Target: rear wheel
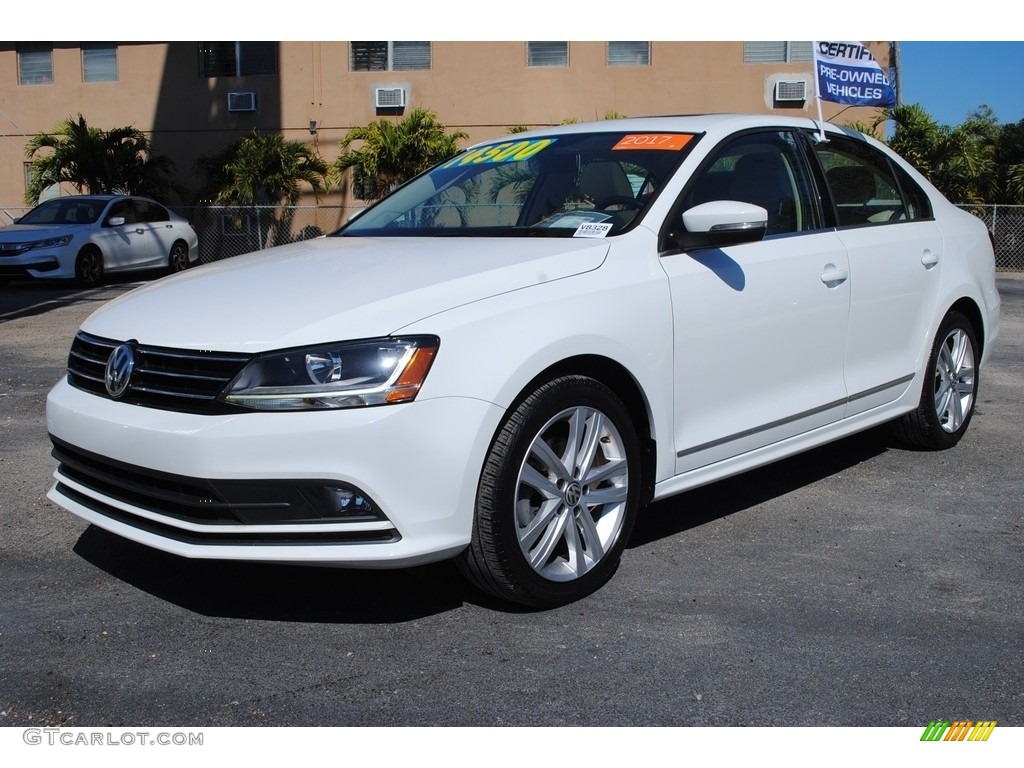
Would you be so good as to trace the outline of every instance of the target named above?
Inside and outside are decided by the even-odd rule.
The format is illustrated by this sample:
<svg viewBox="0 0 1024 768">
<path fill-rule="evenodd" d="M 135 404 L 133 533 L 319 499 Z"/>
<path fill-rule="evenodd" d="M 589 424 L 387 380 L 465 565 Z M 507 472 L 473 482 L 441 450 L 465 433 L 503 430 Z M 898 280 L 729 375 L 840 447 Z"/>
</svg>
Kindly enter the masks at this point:
<svg viewBox="0 0 1024 768">
<path fill-rule="evenodd" d="M 80 286 L 89 288 L 98 286 L 102 281 L 103 275 L 103 261 L 101 252 L 94 246 L 87 246 L 78 253 L 75 266 L 76 280 Z"/>
<path fill-rule="evenodd" d="M 904 416 L 895 426 L 897 437 L 912 446 L 933 450 L 945 449 L 956 445 L 965 433 L 972 418 L 976 401 L 979 381 L 977 366 L 979 351 L 976 334 L 972 323 L 962 314 L 953 310 L 946 316 L 937 333 L 929 360 L 920 403 L 916 410 Z"/>
<path fill-rule="evenodd" d="M 493 443 L 480 478 L 472 542 L 459 561 L 461 570 L 480 588 L 500 598 L 533 607 L 546 608 L 568 603 L 590 594 L 606 582 L 615 571 L 632 529 L 639 503 L 640 456 L 636 434 L 624 405 L 612 391 L 594 379 L 569 375 L 548 383 L 526 398 L 512 411 Z"/>
<path fill-rule="evenodd" d="M 172 247 L 169 255 L 168 264 L 168 273 L 174 273 L 183 271 L 189 267 L 189 253 L 187 245 L 181 241 L 176 241 Z"/>
</svg>

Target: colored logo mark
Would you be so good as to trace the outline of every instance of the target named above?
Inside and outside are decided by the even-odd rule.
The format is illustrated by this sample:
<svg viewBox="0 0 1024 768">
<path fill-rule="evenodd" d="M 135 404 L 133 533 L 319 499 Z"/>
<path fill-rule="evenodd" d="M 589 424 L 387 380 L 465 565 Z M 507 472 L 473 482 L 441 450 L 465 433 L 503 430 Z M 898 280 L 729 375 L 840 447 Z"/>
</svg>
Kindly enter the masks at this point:
<svg viewBox="0 0 1024 768">
<path fill-rule="evenodd" d="M 998 721 L 931 721 L 922 734 L 920 741 L 987 741 Z"/>
</svg>

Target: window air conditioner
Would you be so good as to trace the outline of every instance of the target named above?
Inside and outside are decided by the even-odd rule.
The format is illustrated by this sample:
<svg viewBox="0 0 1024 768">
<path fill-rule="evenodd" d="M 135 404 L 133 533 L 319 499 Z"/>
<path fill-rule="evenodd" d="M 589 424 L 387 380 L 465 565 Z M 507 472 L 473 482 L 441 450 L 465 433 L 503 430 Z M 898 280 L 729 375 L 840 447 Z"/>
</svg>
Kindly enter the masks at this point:
<svg viewBox="0 0 1024 768">
<path fill-rule="evenodd" d="M 793 80 L 791 81 L 778 81 L 775 85 L 775 100 L 779 102 L 802 102 L 807 100 L 807 80 Z"/>
<path fill-rule="evenodd" d="M 375 88 L 374 105 L 377 108 L 405 108 L 405 90 L 402 88 Z"/>
<path fill-rule="evenodd" d="M 252 112 L 257 110 L 257 93 L 254 91 L 243 91 L 241 92 L 230 92 L 227 94 L 228 98 L 228 112 Z"/>
</svg>

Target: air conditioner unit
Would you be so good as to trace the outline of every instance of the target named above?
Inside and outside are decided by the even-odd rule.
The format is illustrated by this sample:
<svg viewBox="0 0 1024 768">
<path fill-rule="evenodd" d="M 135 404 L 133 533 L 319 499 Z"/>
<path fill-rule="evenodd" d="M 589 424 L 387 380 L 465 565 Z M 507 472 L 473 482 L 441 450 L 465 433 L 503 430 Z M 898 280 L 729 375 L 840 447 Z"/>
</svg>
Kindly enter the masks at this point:
<svg viewBox="0 0 1024 768">
<path fill-rule="evenodd" d="M 240 92 L 230 92 L 227 94 L 228 98 L 228 112 L 252 112 L 257 110 L 257 92 L 253 91 L 244 91 Z"/>
<path fill-rule="evenodd" d="M 377 108 L 404 108 L 406 105 L 405 101 L 406 97 L 404 88 L 376 88 L 374 94 L 374 106 Z"/>
<path fill-rule="evenodd" d="M 775 85 L 775 100 L 778 102 L 802 102 L 807 100 L 807 80 L 791 80 L 789 81 L 778 81 Z"/>
</svg>

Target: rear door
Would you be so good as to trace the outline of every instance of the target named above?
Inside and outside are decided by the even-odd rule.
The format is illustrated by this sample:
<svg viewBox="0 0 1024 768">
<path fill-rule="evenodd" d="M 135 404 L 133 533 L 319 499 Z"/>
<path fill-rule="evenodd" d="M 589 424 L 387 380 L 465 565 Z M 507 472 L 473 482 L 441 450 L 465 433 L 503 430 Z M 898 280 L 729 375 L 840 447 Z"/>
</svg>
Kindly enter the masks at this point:
<svg viewBox="0 0 1024 768">
<path fill-rule="evenodd" d="M 139 225 L 145 228 L 151 240 L 147 258 L 150 266 L 158 266 L 168 263 L 168 259 L 175 237 L 175 231 L 167 208 L 153 201 L 145 200 L 135 200 L 134 204 L 137 214 Z"/>
<path fill-rule="evenodd" d="M 837 212 L 839 236 L 850 255 L 851 287 L 850 327 L 846 351 L 845 376 L 850 398 L 847 416 L 890 402 L 905 392 L 930 348 L 932 330 L 930 326 L 936 304 L 943 253 L 943 240 L 926 195 L 917 184 L 882 152 L 862 140 L 830 134 L 829 140 L 815 146 Z"/>
<path fill-rule="evenodd" d="M 99 244 L 105 258 L 105 268 L 109 271 L 115 271 L 142 267 L 152 262 L 155 258 L 157 242 L 146 222 L 141 221 L 134 201 L 130 199 L 122 199 L 113 203 L 105 215 L 98 236 L 100 240 Z M 123 223 L 113 223 L 118 219 L 123 219 Z"/>
</svg>

